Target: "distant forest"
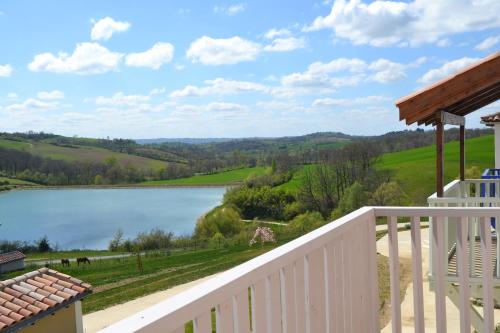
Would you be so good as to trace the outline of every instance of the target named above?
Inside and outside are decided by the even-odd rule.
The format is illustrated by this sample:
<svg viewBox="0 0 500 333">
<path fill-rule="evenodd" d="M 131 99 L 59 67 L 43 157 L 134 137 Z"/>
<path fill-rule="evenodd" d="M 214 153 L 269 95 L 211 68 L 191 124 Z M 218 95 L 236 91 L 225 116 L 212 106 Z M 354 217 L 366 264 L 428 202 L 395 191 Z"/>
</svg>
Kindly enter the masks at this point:
<svg viewBox="0 0 500 333">
<path fill-rule="evenodd" d="M 0 133 L 0 176 L 20 179 L 46 185 L 90 185 L 113 184 L 131 184 L 149 180 L 175 179 L 200 174 L 209 174 L 227 170 L 246 167 L 263 166 L 273 167 L 285 173 L 300 165 L 319 164 L 338 157 L 341 152 L 335 153 L 338 149 L 352 145 L 352 149 L 341 150 L 360 155 L 368 153 L 372 156 L 379 156 L 384 153 L 404 150 L 434 144 L 434 132 L 417 129 L 389 133 L 379 136 L 352 136 L 340 133 L 317 133 L 295 137 L 236 139 L 194 144 L 178 142 L 166 142 L 155 144 L 141 144 L 129 139 L 95 139 L 63 136 L 45 133 Z M 137 156 L 163 162 L 165 167 L 155 170 L 145 167 L 140 168 L 131 164 L 121 163 L 111 155 L 103 161 L 84 161 L 44 157 L 30 151 L 14 148 L 4 142 L 25 143 L 29 144 L 41 142 L 54 146 L 67 148 L 94 147 L 108 151 Z M 488 129 L 469 129 L 465 135 L 470 138 L 493 133 Z M 446 141 L 458 140 L 458 129 L 448 129 L 445 135 Z"/>
</svg>

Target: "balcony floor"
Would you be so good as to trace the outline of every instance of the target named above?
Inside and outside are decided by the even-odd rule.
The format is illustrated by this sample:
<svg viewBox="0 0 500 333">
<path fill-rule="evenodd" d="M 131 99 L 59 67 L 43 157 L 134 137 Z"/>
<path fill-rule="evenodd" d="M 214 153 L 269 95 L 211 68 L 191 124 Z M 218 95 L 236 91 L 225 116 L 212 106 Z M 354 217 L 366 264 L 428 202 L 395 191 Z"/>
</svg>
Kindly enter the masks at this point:
<svg viewBox="0 0 500 333">
<path fill-rule="evenodd" d="M 473 272 L 476 277 L 482 277 L 482 253 L 480 240 L 477 239 L 473 244 L 473 253 L 474 263 Z M 457 276 L 457 254 L 454 247 L 450 256 L 448 268 L 448 274 Z M 494 238 L 492 238 L 491 253 L 492 258 L 491 263 L 494 272 L 496 272 L 497 267 L 496 263 L 497 259 L 497 253 L 496 248 L 497 240 Z M 470 246 L 467 249 L 467 256 L 469 256 L 470 250 Z"/>
</svg>

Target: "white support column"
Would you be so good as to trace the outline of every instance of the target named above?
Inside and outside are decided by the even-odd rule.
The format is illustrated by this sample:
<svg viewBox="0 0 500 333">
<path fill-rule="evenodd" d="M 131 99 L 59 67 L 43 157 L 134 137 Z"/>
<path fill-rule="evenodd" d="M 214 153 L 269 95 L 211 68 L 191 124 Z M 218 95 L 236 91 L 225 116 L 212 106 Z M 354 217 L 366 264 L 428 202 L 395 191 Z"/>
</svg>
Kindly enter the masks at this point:
<svg viewBox="0 0 500 333">
<path fill-rule="evenodd" d="M 76 329 L 76 333 L 84 333 L 83 326 L 82 310 L 81 301 L 76 301 L 75 304 L 74 308 L 75 310 L 75 319 Z"/>
<path fill-rule="evenodd" d="M 495 123 L 494 127 L 495 145 L 495 168 L 500 168 L 500 123 Z"/>
</svg>

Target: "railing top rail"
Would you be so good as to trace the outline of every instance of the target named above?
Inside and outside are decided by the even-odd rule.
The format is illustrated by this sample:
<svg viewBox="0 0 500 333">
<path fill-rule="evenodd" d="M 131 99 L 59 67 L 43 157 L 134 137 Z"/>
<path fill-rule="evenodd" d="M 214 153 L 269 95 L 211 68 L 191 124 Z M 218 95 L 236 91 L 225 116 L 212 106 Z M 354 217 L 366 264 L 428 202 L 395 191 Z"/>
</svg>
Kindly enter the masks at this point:
<svg viewBox="0 0 500 333">
<path fill-rule="evenodd" d="M 500 208 L 492 207 L 387 207 L 380 206 L 376 207 L 366 207 L 373 209 L 376 217 L 394 216 L 409 217 L 421 217 L 425 216 L 446 217 L 491 217 L 500 216 Z"/>
</svg>

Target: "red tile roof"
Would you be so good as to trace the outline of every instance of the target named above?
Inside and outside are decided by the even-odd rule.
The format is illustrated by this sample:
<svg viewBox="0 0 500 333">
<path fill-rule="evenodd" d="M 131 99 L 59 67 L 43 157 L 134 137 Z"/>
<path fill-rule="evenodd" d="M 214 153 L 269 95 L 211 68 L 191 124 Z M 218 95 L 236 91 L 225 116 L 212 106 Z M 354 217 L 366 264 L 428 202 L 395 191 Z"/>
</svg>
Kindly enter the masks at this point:
<svg viewBox="0 0 500 333">
<path fill-rule="evenodd" d="M 488 126 L 488 123 L 491 123 L 500 122 L 500 112 L 497 112 L 497 113 L 484 116 L 481 117 L 481 119 L 482 123 L 486 123 Z"/>
<path fill-rule="evenodd" d="M 11 252 L 0 254 L 0 264 L 3 264 L 18 260 L 23 259 L 26 257 L 22 252 L 18 251 L 13 251 Z"/>
<path fill-rule="evenodd" d="M 0 281 L 0 332 L 15 331 L 36 321 L 58 310 L 79 300 L 92 292 L 92 286 L 78 279 L 51 269 L 45 267 L 8 280 Z"/>
</svg>

